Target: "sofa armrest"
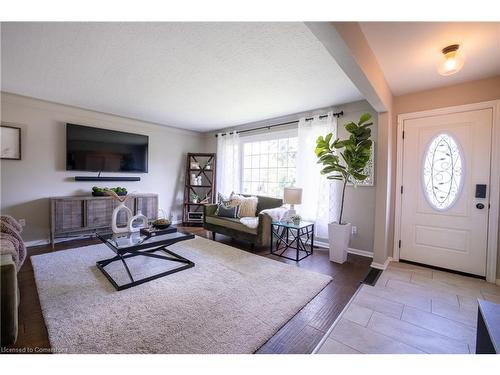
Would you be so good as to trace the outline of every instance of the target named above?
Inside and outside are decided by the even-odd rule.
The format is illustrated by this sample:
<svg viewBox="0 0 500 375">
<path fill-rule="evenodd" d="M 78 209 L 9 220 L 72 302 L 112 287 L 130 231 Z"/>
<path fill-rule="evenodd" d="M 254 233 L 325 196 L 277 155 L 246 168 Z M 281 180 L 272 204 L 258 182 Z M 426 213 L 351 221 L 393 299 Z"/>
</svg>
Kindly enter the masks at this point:
<svg viewBox="0 0 500 375">
<path fill-rule="evenodd" d="M 259 241 L 258 241 L 260 245 L 265 246 L 269 246 L 270 242 L 271 230 L 272 219 L 271 216 L 265 213 L 259 213 L 258 218 L 259 216 L 258 233 Z"/>
<path fill-rule="evenodd" d="M 18 297 L 17 274 L 16 266 L 10 255 L 4 255 L 6 254 L 0 256 L 0 271 L 1 299 L 0 303 L 1 309 L 1 341 L 0 345 L 3 346 L 9 345 L 16 342 L 18 330 Z"/>
<path fill-rule="evenodd" d="M 217 209 L 217 204 L 206 204 L 203 209 L 204 217 L 211 216 L 215 216 L 215 213 Z"/>
</svg>

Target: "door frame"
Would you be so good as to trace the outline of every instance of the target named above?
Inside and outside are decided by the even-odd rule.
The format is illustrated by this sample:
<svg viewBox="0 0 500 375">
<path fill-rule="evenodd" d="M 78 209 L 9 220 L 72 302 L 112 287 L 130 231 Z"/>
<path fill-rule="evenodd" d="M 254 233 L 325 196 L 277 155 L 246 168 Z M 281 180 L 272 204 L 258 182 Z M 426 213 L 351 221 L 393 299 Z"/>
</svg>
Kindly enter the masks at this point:
<svg viewBox="0 0 500 375">
<path fill-rule="evenodd" d="M 399 261 L 400 257 L 399 241 L 401 236 L 401 221 L 402 197 L 401 190 L 403 174 L 403 151 L 404 147 L 403 136 L 403 125 L 405 120 L 470 111 L 485 109 L 492 109 L 492 141 L 490 175 L 490 207 L 488 215 L 488 222 L 486 280 L 493 283 L 500 283 L 496 280 L 499 221 L 500 187 L 500 100 L 493 100 L 484 102 L 462 105 L 409 113 L 398 115 L 397 136 L 396 175 L 396 185 L 394 234 L 393 255 L 393 261 Z"/>
</svg>

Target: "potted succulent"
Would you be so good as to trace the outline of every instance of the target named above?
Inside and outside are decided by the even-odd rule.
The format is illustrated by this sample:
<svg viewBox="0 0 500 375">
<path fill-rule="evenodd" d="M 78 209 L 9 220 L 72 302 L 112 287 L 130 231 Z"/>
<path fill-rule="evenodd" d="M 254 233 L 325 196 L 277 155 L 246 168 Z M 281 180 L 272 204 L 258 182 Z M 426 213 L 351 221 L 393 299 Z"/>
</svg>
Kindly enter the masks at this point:
<svg viewBox="0 0 500 375">
<path fill-rule="evenodd" d="M 198 203 L 199 199 L 199 195 L 194 193 L 192 193 L 191 196 L 192 203 Z"/>
<path fill-rule="evenodd" d="M 300 215 L 294 215 L 290 217 L 290 219 L 293 223 L 295 225 L 299 225 L 301 221 L 301 219 L 302 219 Z"/>
<path fill-rule="evenodd" d="M 338 221 L 329 224 L 330 260 L 339 263 L 344 263 L 347 258 L 347 250 L 349 243 L 351 232 L 351 223 L 347 223 L 342 220 L 344 206 L 345 190 L 348 183 L 356 184 L 357 181 L 362 181 L 366 179 L 368 175 L 363 174 L 365 168 L 369 160 L 372 144 L 370 126 L 374 124 L 368 121 L 372 118 L 369 113 L 365 113 L 360 118 L 358 122 L 350 122 L 344 125 L 345 128 L 350 135 L 347 139 L 337 139 L 332 141 L 333 133 L 318 137 L 315 152 L 318 159 L 318 164 L 322 164 L 323 168 L 321 174 L 326 175 L 328 179 L 342 181 L 342 190 L 340 210 Z"/>
</svg>

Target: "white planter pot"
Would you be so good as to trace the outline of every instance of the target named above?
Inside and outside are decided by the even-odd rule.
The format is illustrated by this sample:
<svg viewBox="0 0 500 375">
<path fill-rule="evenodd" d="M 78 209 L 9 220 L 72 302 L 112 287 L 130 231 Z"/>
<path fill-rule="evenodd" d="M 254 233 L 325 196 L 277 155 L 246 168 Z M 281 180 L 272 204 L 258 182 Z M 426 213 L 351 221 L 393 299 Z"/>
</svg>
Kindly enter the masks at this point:
<svg viewBox="0 0 500 375">
<path fill-rule="evenodd" d="M 351 230 L 352 224 L 348 223 L 341 225 L 337 223 L 330 223 L 328 227 L 329 229 L 329 257 L 331 261 L 342 264 L 347 260 L 347 251 L 349 244 L 352 228 Z"/>
</svg>

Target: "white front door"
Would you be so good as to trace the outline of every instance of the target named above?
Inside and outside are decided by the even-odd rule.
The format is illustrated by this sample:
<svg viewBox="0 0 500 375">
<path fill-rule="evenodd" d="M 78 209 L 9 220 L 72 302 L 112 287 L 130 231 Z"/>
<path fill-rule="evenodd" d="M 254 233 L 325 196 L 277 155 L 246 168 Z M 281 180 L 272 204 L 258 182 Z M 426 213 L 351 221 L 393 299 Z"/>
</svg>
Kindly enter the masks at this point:
<svg viewBox="0 0 500 375">
<path fill-rule="evenodd" d="M 401 220 L 400 259 L 436 266 L 482 276 L 486 275 L 486 266 L 491 155 L 492 109 L 479 110 L 405 120 L 403 124 L 404 133 Z"/>
</svg>

